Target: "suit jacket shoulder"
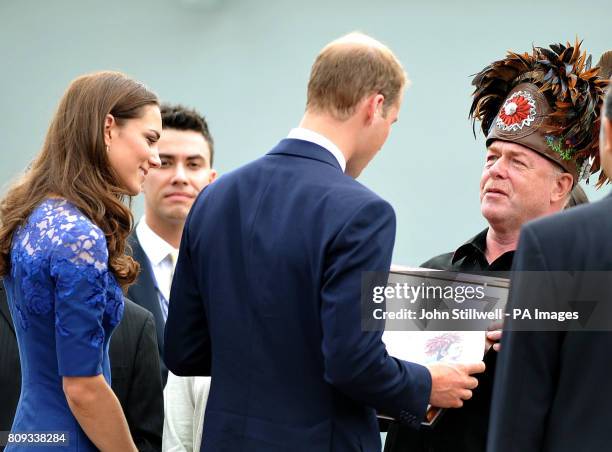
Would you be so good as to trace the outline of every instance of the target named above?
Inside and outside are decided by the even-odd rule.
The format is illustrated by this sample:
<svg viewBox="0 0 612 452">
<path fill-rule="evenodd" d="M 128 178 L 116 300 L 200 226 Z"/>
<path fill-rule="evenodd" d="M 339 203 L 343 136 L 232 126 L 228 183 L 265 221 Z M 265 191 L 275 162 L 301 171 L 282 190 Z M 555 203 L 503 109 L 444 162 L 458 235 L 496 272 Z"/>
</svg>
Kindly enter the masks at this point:
<svg viewBox="0 0 612 452">
<path fill-rule="evenodd" d="M 317 211 L 316 218 L 326 218 L 330 224 L 342 225 L 362 207 L 373 204 L 381 204 L 386 211 L 393 212 L 393 208 L 377 194 L 353 178 L 342 172 L 334 156 L 327 150 L 313 143 L 300 140 L 284 139 L 266 155 L 223 176 L 200 193 L 200 198 L 213 199 L 219 197 L 226 199 L 248 200 L 258 202 L 263 199 L 273 202 L 279 198 L 269 195 L 268 187 L 293 187 L 281 195 L 313 210 Z M 241 192 L 242 187 L 259 187 L 256 199 Z M 192 210 L 203 201 L 197 200 Z M 266 182 L 268 188 L 262 187 L 262 181 Z"/>
<path fill-rule="evenodd" d="M 608 238 L 609 231 L 612 230 L 612 195 L 599 201 L 575 207 L 566 211 L 533 221 L 524 226 L 522 234 L 531 236 L 533 243 L 540 248 L 539 252 L 549 266 L 548 270 L 606 270 L 612 268 L 612 243 Z"/>
</svg>

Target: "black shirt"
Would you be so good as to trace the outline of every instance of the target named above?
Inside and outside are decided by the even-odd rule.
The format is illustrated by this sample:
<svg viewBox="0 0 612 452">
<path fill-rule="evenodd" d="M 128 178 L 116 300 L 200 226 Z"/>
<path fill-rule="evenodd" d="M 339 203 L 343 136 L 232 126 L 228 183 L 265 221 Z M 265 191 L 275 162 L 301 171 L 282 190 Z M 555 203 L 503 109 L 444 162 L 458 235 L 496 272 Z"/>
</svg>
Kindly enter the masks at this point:
<svg viewBox="0 0 612 452">
<path fill-rule="evenodd" d="M 454 252 L 446 253 L 432 258 L 422 264 L 421 267 L 442 270 L 480 273 L 490 271 L 505 272 L 509 272 L 511 268 L 514 255 L 514 251 L 510 251 L 503 254 L 490 264 L 488 263 L 485 255 L 486 245 L 487 228 L 463 244 Z"/>
<path fill-rule="evenodd" d="M 470 400 L 465 401 L 462 408 L 445 410 L 433 428 L 423 428 L 417 431 L 396 424 L 390 425 L 385 446 L 385 452 L 431 451 L 440 452 L 485 452 L 493 387 L 493 382 L 497 353 L 491 350 L 484 357 L 486 368 L 485 372 L 476 376 L 480 382 Z M 485 274 L 490 271 L 503 272 L 505 276 L 509 276 L 515 251 L 506 252 L 489 265 L 485 256 L 487 228 L 462 245 L 454 252 L 447 253 L 434 257 L 423 263 L 420 267 L 449 271 Z"/>
</svg>

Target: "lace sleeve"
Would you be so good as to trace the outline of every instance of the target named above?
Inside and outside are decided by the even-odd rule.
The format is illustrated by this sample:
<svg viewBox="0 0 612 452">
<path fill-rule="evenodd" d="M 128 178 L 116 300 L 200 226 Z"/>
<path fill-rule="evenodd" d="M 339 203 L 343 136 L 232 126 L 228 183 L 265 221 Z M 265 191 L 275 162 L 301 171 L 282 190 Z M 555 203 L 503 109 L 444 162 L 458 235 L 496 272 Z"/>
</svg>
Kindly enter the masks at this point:
<svg viewBox="0 0 612 452">
<path fill-rule="evenodd" d="M 63 376 L 92 376 L 102 373 L 102 366 L 105 334 L 103 326 L 103 318 L 107 303 L 107 293 L 109 278 L 107 265 L 108 253 L 105 237 L 99 229 L 81 216 L 73 215 L 66 217 L 61 226 L 55 229 L 57 236 L 52 239 L 54 246 L 50 261 L 51 276 L 55 283 L 55 304 L 56 348 L 59 374 Z"/>
</svg>

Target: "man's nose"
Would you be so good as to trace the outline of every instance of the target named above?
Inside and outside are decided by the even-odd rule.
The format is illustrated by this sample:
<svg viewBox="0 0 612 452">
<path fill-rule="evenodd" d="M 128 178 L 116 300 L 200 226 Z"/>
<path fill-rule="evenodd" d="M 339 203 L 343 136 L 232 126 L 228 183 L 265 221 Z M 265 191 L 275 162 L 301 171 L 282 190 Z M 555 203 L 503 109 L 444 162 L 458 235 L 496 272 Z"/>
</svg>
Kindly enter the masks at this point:
<svg viewBox="0 0 612 452">
<path fill-rule="evenodd" d="M 174 174 L 172 179 L 172 183 L 186 183 L 187 179 L 185 167 L 184 165 L 180 163 L 176 165 Z"/>
<path fill-rule="evenodd" d="M 496 178 L 502 178 L 506 177 L 507 173 L 507 166 L 506 161 L 503 157 L 496 160 L 488 169 L 490 176 Z"/>
</svg>

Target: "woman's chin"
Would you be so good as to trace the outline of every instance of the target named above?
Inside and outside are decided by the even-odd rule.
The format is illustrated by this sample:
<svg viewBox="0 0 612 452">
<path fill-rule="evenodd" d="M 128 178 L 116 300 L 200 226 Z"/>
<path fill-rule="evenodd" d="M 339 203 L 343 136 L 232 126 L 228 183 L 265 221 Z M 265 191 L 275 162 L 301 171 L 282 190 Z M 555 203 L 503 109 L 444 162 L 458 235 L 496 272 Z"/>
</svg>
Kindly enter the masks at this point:
<svg viewBox="0 0 612 452">
<path fill-rule="evenodd" d="M 125 190 L 128 195 L 131 196 L 135 196 L 139 195 L 142 191 L 142 184 L 130 184 L 126 186 L 125 185 Z"/>
</svg>

